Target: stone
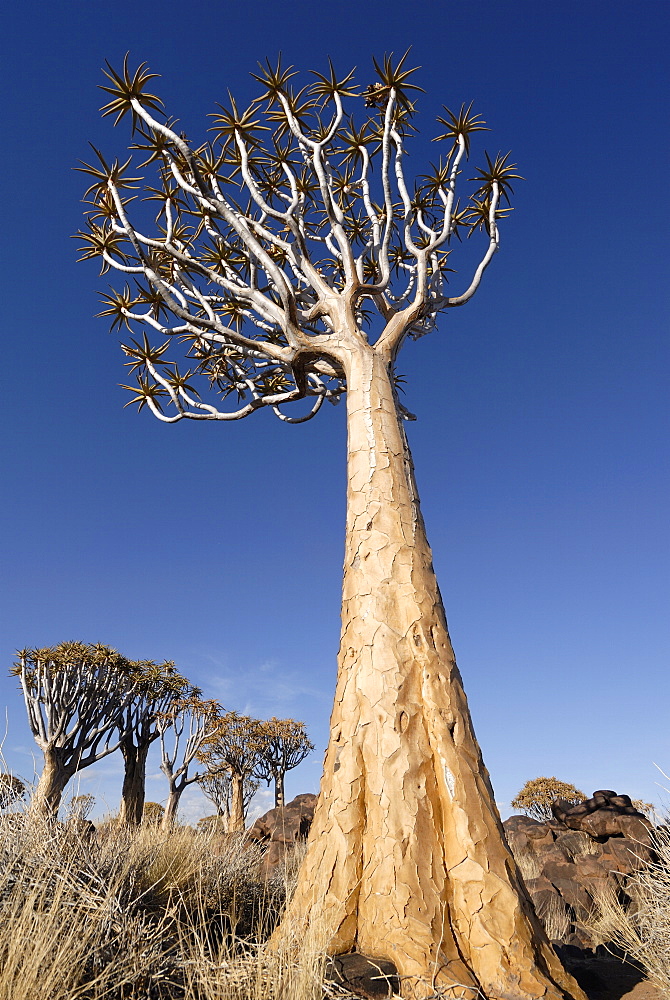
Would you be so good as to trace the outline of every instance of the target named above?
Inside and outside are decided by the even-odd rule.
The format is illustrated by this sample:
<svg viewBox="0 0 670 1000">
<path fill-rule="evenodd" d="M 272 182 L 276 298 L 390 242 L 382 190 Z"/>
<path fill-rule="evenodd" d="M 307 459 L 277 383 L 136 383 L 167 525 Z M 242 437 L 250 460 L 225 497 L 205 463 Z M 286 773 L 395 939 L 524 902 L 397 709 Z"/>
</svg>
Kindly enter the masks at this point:
<svg viewBox="0 0 670 1000">
<path fill-rule="evenodd" d="M 263 862 L 264 873 L 267 878 L 277 867 L 283 863 L 294 846 L 298 843 L 306 841 L 312 823 L 317 796 L 310 793 L 304 793 L 297 796 L 284 807 L 276 807 L 257 819 L 247 833 L 247 839 L 261 843 L 267 848 Z"/>
<path fill-rule="evenodd" d="M 515 815 L 504 821 L 503 826 L 508 844 L 517 851 L 521 852 L 526 849 L 534 851 L 549 846 L 553 843 L 555 835 L 552 829 L 547 824 L 541 823 L 527 816 Z"/>
<path fill-rule="evenodd" d="M 650 824 L 641 814 L 632 815 L 609 809 L 599 809 L 599 810 L 574 822 L 571 817 L 566 818 L 566 823 L 570 828 L 582 830 L 595 838 L 623 837 L 639 841 L 645 844 L 650 844 L 649 832 Z"/>
<path fill-rule="evenodd" d="M 317 796 L 308 792 L 295 797 L 292 801 L 282 807 L 275 807 L 257 819 L 251 828 L 247 831 L 247 835 L 250 839 L 262 842 L 273 842 L 293 843 L 307 838 L 313 817 Z"/>
<path fill-rule="evenodd" d="M 571 878 L 559 878 L 554 878 L 552 883 L 564 901 L 574 910 L 576 915 L 583 918 L 592 908 L 593 898 L 586 888 L 576 880 Z"/>
<path fill-rule="evenodd" d="M 555 845 L 557 849 L 564 853 L 567 858 L 574 858 L 580 854 L 587 853 L 591 842 L 591 838 L 578 831 L 573 831 L 569 830 L 559 834 L 556 838 Z"/>
<path fill-rule="evenodd" d="M 564 799 L 557 799 L 552 805 L 552 813 L 557 821 L 570 829 L 588 833 L 591 837 L 600 839 L 618 836 L 639 839 L 646 844 L 650 844 L 649 835 L 651 825 L 643 814 L 634 809 L 629 795 L 618 794 L 612 790 L 602 789 L 596 791 L 590 799 L 573 806 Z"/>
<path fill-rule="evenodd" d="M 373 958 L 354 952 L 330 958 L 326 964 L 325 979 L 344 987 L 353 994 L 366 998 L 388 998 L 400 993 L 400 984 L 396 968 L 393 963 L 385 959 Z"/>
<path fill-rule="evenodd" d="M 571 880 L 575 879 L 577 872 L 575 864 L 566 859 L 560 860 L 551 859 L 543 865 L 542 875 L 555 885 L 555 879 L 564 880 Z"/>
</svg>

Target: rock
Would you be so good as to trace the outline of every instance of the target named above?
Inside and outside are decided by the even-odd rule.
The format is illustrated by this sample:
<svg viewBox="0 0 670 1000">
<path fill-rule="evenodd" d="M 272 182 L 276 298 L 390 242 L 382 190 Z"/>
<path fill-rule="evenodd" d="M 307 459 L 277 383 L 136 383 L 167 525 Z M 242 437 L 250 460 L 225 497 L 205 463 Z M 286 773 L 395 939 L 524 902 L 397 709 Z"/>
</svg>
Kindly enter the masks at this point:
<svg viewBox="0 0 670 1000">
<path fill-rule="evenodd" d="M 355 952 L 330 958 L 326 965 L 325 978 L 342 986 L 356 995 L 366 998 L 388 998 L 400 993 L 400 984 L 395 965 L 388 960 L 368 957 Z"/>
<path fill-rule="evenodd" d="M 555 845 L 557 849 L 564 853 L 567 858 L 574 858 L 581 854 L 587 853 L 592 839 L 580 831 L 567 831 L 559 834 L 556 838 Z"/>
<path fill-rule="evenodd" d="M 639 868 L 641 864 L 649 862 L 653 856 L 652 850 L 644 844 L 630 838 L 612 838 L 605 844 L 601 857 L 601 863 L 606 865 L 606 859 L 611 855 L 616 859 L 617 864 L 612 866 L 627 874 Z"/>
<path fill-rule="evenodd" d="M 317 796 L 310 793 L 304 793 L 297 796 L 284 807 L 276 807 L 257 819 L 247 833 L 248 838 L 267 846 L 263 867 L 266 876 L 270 875 L 274 869 L 286 859 L 288 853 L 295 844 L 306 840 L 312 823 Z"/>
<path fill-rule="evenodd" d="M 273 842 L 293 843 L 307 838 L 313 817 L 317 796 L 308 792 L 295 797 L 292 801 L 283 807 L 276 807 L 257 819 L 253 825 L 247 832 L 247 836 L 251 839 L 263 842 L 275 841 Z"/>
<path fill-rule="evenodd" d="M 553 884 L 566 904 L 574 910 L 576 916 L 582 919 L 591 911 L 593 904 L 593 898 L 586 888 L 576 880 L 571 878 L 561 878 L 559 877 L 554 879 Z"/>
<path fill-rule="evenodd" d="M 651 825 L 643 814 L 634 809 L 629 795 L 620 795 L 612 790 L 603 789 L 595 791 L 592 798 L 573 806 L 564 799 L 557 799 L 552 805 L 552 812 L 557 821 L 570 829 L 587 833 L 593 838 L 626 837 L 640 840 L 646 844 L 650 844 L 649 833 Z"/>
<path fill-rule="evenodd" d="M 641 814 L 631 815 L 607 808 L 598 810 L 585 817 L 574 820 L 570 817 L 566 818 L 566 823 L 570 828 L 580 830 L 595 838 L 623 837 L 639 841 L 645 844 L 651 843 L 649 833 L 651 826 L 647 820 Z"/>
<path fill-rule="evenodd" d="M 552 845 L 554 838 L 554 832 L 546 825 L 526 816 L 516 815 L 503 822 L 503 826 L 508 843 L 514 850 L 522 851 L 528 849 L 535 851 L 539 848 Z"/>
</svg>

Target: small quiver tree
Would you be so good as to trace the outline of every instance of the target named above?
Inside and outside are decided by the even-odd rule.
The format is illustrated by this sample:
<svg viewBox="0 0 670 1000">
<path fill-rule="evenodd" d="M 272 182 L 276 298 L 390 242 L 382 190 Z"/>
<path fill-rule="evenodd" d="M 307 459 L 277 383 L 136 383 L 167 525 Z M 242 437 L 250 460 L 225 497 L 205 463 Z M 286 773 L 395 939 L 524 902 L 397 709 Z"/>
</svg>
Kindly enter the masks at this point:
<svg viewBox="0 0 670 1000">
<path fill-rule="evenodd" d="M 262 744 L 255 774 L 268 783 L 274 782 L 275 797 L 274 802 L 276 808 L 285 805 L 284 782 L 286 773 L 299 765 L 314 748 L 305 731 L 305 724 L 292 719 L 278 719 L 274 717 L 263 723 Z"/>
<path fill-rule="evenodd" d="M 134 694 L 134 663 L 105 645 L 65 642 L 54 647 L 20 651 L 12 672 L 20 681 L 31 731 L 44 756 L 44 766 L 31 801 L 31 813 L 42 816 L 56 818 L 64 789 L 73 775 L 115 751 L 119 746 L 123 713 Z"/>
<path fill-rule="evenodd" d="M 145 796 L 147 755 L 152 744 L 160 735 L 158 717 L 169 710 L 171 705 L 182 696 L 189 687 L 189 682 L 177 672 L 171 660 L 158 664 L 152 661 L 141 661 L 136 664 L 135 671 L 136 682 L 134 696 L 125 709 L 119 727 L 121 734 L 120 747 L 124 761 L 124 775 L 119 815 L 119 822 L 137 826 L 142 820 Z"/>
<path fill-rule="evenodd" d="M 216 810 L 216 817 L 222 821 L 225 829 L 227 828 L 230 812 L 231 788 L 231 774 L 229 770 L 224 768 L 220 768 L 216 771 L 203 773 L 197 781 L 203 793 L 212 803 Z"/>
<path fill-rule="evenodd" d="M 532 818 L 542 822 L 550 821 L 553 817 L 551 806 L 556 799 L 563 799 L 572 805 L 583 801 L 588 797 L 573 785 L 553 777 L 540 777 L 528 780 L 511 803 L 513 809 L 519 809 Z"/>
<path fill-rule="evenodd" d="M 218 721 L 215 730 L 203 744 L 198 757 L 206 765 L 209 772 L 215 774 L 219 771 L 227 771 L 230 775 L 230 806 L 227 832 L 240 832 L 245 829 L 246 811 L 251 796 L 258 786 L 253 777 L 257 771 L 265 743 L 264 722 L 232 711 L 224 714 Z"/>
<path fill-rule="evenodd" d="M 202 772 L 193 772 L 192 767 L 204 744 L 215 734 L 221 707 L 214 701 L 201 699 L 199 689 L 191 687 L 188 692 L 171 702 L 170 707 L 156 716 L 161 752 L 161 768 L 168 781 L 169 790 L 161 825 L 163 829 L 170 830 L 175 825 L 179 803 L 185 788 L 201 779 Z"/>
<path fill-rule="evenodd" d="M 89 793 L 85 793 L 73 797 L 67 806 L 66 813 L 66 821 L 76 824 L 87 820 L 92 812 L 95 805 L 95 796 Z"/>
<path fill-rule="evenodd" d="M 165 808 L 160 803 L 149 801 L 144 803 L 142 819 L 142 823 L 147 826 L 157 826 L 161 825 L 165 812 Z"/>
<path fill-rule="evenodd" d="M 500 225 L 517 174 L 508 154 L 486 155 L 466 205 L 458 202 L 457 187 L 474 137 L 486 124 L 465 105 L 438 118 L 441 157 L 413 182 L 406 176 L 406 143 L 414 128 L 414 99 L 420 90 L 405 60 L 388 57 L 374 65 L 376 80 L 360 94 L 350 74 L 316 73 L 310 87 L 295 90 L 293 68 L 267 63 L 256 76 L 260 96 L 245 110 L 232 99 L 214 115 L 212 142 L 192 143 L 162 112 L 160 99 L 147 91 L 154 73 L 107 68 L 105 115 L 131 119 L 136 150 L 157 179 L 145 189 L 159 211 L 156 219 L 134 199 L 131 159 L 82 165 L 89 179 L 87 225 L 81 234 L 83 258 L 99 259 L 103 271 L 120 272 L 126 284 L 105 294 L 102 312 L 115 328 L 139 331 L 123 345 L 135 381 L 132 399 L 163 421 L 240 419 L 266 407 L 283 421 L 301 423 L 346 393 L 348 434 L 348 499 L 341 637 L 337 687 L 320 794 L 296 890 L 274 943 L 301 940 L 312 917 L 323 929 L 323 945 L 332 955 L 354 949 L 393 960 L 402 975 L 404 993 L 432 995 L 438 987 L 455 995 L 532 998 L 581 993 L 557 960 L 542 930 L 508 848 L 463 692 L 425 533 L 403 419 L 412 419 L 396 392 L 395 362 L 402 344 L 435 330 L 439 315 L 470 302 L 500 244 Z M 458 291 L 449 289 L 453 245 L 463 234 L 484 233 L 484 249 L 466 265 L 470 275 Z M 171 351 L 186 344 L 186 370 Z M 357 105 L 363 121 L 344 111 Z"/>
<path fill-rule="evenodd" d="M 22 780 L 15 776 L 7 773 L 0 773 L 0 810 L 3 810 L 24 798 L 26 791 L 26 785 Z"/>
</svg>

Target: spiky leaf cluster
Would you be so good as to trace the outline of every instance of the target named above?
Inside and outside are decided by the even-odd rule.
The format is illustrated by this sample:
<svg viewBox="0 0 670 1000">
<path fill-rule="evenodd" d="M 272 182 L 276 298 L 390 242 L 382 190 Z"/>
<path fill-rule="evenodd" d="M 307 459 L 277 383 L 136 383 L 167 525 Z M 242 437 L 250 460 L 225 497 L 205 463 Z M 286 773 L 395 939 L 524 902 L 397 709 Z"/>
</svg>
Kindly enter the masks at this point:
<svg viewBox="0 0 670 1000">
<path fill-rule="evenodd" d="M 147 89 L 157 77 L 143 64 L 132 72 L 127 56 L 120 72 L 107 65 L 103 114 L 113 116 L 116 124 L 130 118 L 133 137 L 128 160 L 108 160 L 95 149 L 95 160 L 79 167 L 89 179 L 86 226 L 80 233 L 82 259 L 99 259 L 102 272 L 119 271 L 124 286 L 102 293 L 104 316 L 114 331 L 134 331 L 123 347 L 129 359 L 131 400 L 167 422 L 182 419 L 237 419 L 269 405 L 280 418 L 296 423 L 315 415 L 325 398 L 335 403 L 346 388 L 345 366 L 337 349 L 342 333 L 342 305 L 356 336 L 388 348 L 392 360 L 405 336 L 417 337 L 433 329 L 438 312 L 471 298 L 497 245 L 501 197 L 508 201 L 515 169 L 506 156 L 487 157 L 471 201 L 461 206 L 456 199 L 456 184 L 473 135 L 486 127 L 471 105 L 439 117 L 441 156 L 432 169 L 410 184 L 404 173 L 405 142 L 413 129 L 416 96 L 421 92 L 405 55 L 373 60 L 374 80 L 361 89 L 351 72 L 339 74 L 332 63 L 299 88 L 295 68 L 267 61 L 253 74 L 261 93 L 245 108 L 230 94 L 212 116 L 208 140 L 194 144 L 162 110 L 162 101 Z M 462 295 L 448 294 L 452 237 L 485 229 L 490 240 L 476 274 Z M 308 398 L 310 408 L 290 418 L 282 405 Z M 133 154 L 152 178 L 136 176 Z M 173 345 L 182 344 L 182 361 L 173 360 Z M 345 112 L 344 102 L 358 109 L 358 116 Z M 138 203 L 137 186 L 143 186 L 144 200 Z M 234 400 L 234 411 L 221 405 Z"/>
</svg>

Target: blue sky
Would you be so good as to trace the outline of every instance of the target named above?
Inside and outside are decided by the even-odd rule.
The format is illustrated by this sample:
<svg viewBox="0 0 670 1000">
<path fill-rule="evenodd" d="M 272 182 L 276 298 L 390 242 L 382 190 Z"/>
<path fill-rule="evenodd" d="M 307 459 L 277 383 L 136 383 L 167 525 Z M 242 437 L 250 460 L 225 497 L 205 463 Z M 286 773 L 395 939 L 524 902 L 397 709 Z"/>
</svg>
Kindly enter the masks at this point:
<svg viewBox="0 0 670 1000">
<path fill-rule="evenodd" d="M 420 66 L 422 137 L 411 142 L 409 164 L 420 174 L 436 154 L 428 142 L 436 113 L 470 100 L 492 128 L 473 149 L 473 167 L 489 151 L 511 150 L 523 176 L 495 259 L 474 302 L 442 319 L 438 331 L 403 350 L 397 368 L 408 380 L 405 402 L 420 418 L 409 429 L 423 507 L 453 640 L 478 734 L 503 813 L 526 778 L 552 773 L 588 792 L 607 786 L 648 800 L 665 801 L 654 762 L 670 770 L 668 651 L 668 252 L 668 4 L 664 2 L 416 1 L 239 4 L 71 1 L 17 6 L 3 18 L 2 59 L 3 304 L 2 589 L 0 703 L 7 705 L 6 760 L 17 773 L 31 777 L 33 749 L 15 682 L 7 673 L 15 648 L 78 639 L 108 643 L 132 658 L 172 659 L 207 694 L 240 711 L 305 719 L 318 751 L 287 779 L 288 794 L 317 789 L 335 679 L 345 499 L 344 410 L 327 407 L 308 425 L 290 427 L 261 412 L 238 424 L 165 426 L 123 405 L 124 358 L 98 312 L 96 291 L 107 286 L 93 265 L 76 264 L 72 234 L 81 224 L 83 177 L 72 170 L 90 141 L 112 155 L 122 155 L 129 132 L 99 117 L 103 61 L 119 65 L 126 51 L 162 75 L 155 87 L 190 135 L 204 136 L 210 113 L 229 87 L 243 101 L 256 95 L 250 73 L 264 56 L 323 71 L 328 54 L 341 70 L 357 64 L 362 85 L 372 81 L 371 56 L 412 47 L 412 64 Z M 116 755 L 82 775 L 77 790 L 96 793 L 99 812 L 117 805 L 122 772 Z M 147 796 L 159 801 L 167 791 L 154 763 Z M 184 816 L 209 811 L 192 795 Z"/>
</svg>

